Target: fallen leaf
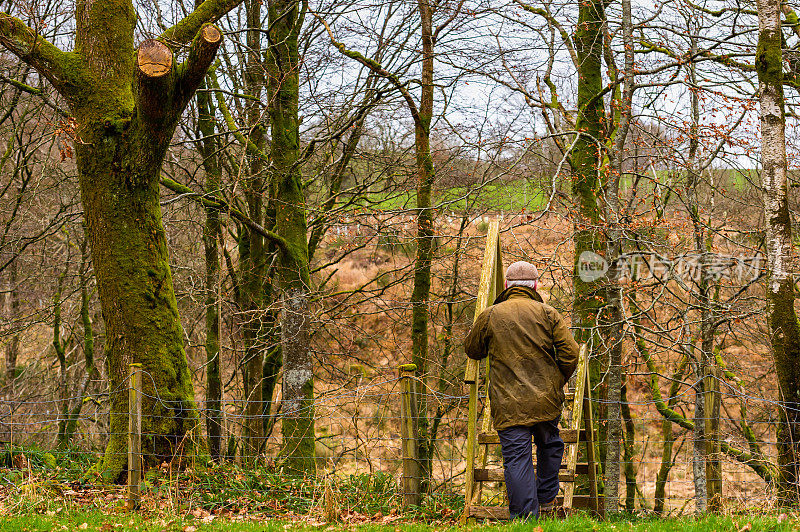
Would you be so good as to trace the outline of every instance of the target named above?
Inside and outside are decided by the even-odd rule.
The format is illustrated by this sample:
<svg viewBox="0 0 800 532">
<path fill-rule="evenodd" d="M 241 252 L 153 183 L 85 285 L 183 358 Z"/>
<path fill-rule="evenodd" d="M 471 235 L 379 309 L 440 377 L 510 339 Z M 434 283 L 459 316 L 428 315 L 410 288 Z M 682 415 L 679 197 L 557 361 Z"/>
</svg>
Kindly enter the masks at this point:
<svg viewBox="0 0 800 532">
<path fill-rule="evenodd" d="M 78 526 L 79 529 L 84 530 L 88 528 L 88 524 L 89 523 L 85 522 Z"/>
<path fill-rule="evenodd" d="M 747 532 L 753 529 L 750 523 L 748 523 L 742 527 L 738 532 Z"/>
<path fill-rule="evenodd" d="M 197 531 L 197 527 L 191 525 L 187 525 L 181 530 L 184 532 L 195 532 Z"/>
</svg>

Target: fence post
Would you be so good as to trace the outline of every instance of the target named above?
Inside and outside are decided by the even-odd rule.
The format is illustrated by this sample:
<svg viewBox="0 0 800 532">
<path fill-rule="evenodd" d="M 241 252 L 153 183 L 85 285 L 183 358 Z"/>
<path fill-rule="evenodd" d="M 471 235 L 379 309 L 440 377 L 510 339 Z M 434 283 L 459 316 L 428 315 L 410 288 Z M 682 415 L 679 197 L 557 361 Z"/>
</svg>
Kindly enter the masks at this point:
<svg viewBox="0 0 800 532">
<path fill-rule="evenodd" d="M 142 363 L 133 363 L 128 366 L 130 370 L 129 403 L 128 460 L 128 510 L 134 510 L 139 507 L 140 499 L 141 465 L 142 397 Z"/>
<path fill-rule="evenodd" d="M 399 372 L 401 391 L 401 444 L 403 460 L 403 472 L 402 483 L 405 506 L 420 504 L 420 471 L 417 450 L 417 414 L 416 397 L 414 397 L 415 384 L 414 373 L 417 368 L 415 364 L 406 364 L 399 366 Z"/>
</svg>

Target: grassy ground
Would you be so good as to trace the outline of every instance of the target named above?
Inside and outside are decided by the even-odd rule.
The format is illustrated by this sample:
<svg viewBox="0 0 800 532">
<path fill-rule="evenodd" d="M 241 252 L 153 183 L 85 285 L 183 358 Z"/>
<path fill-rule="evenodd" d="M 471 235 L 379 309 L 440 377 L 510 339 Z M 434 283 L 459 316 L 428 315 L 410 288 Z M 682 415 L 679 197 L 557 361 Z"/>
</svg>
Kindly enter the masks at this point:
<svg viewBox="0 0 800 532">
<path fill-rule="evenodd" d="M 397 522 L 383 523 L 370 522 L 350 523 L 329 523 L 300 520 L 261 520 L 256 517 L 248 520 L 234 520 L 227 518 L 196 517 L 192 515 L 167 517 L 158 515 L 111 515 L 98 511 L 91 513 L 76 512 L 48 515 L 26 515 L 3 517 L 0 521 L 0 531 L 23 531 L 78 530 L 104 531 L 119 530 L 205 532 L 234 530 L 245 532 L 283 532 L 287 530 L 320 531 L 331 532 L 357 529 L 366 532 L 416 532 L 461 530 L 453 521 L 435 525 Z M 599 522 L 584 516 L 574 516 L 564 521 L 542 521 L 535 523 L 482 524 L 469 526 L 468 530 L 507 532 L 557 532 L 578 531 L 609 532 L 632 531 L 639 532 L 706 531 L 710 530 L 740 532 L 756 531 L 785 532 L 800 530 L 800 520 L 796 517 L 769 515 L 760 516 L 740 515 L 736 516 L 713 516 L 698 520 L 692 518 L 672 519 L 638 518 Z"/>
<path fill-rule="evenodd" d="M 344 476 L 328 485 L 285 477 L 270 467 L 245 468 L 226 463 L 191 471 L 150 470 L 143 485 L 142 511 L 131 514 L 125 510 L 124 486 L 107 485 L 84 475 L 91 463 L 90 455 L 78 453 L 55 456 L 37 449 L 8 449 L 0 453 L 0 531 L 87 530 L 107 532 L 113 530 L 208 532 L 227 530 L 256 531 L 318 530 L 328 532 L 355 530 L 382 532 L 416 532 L 461 530 L 455 524 L 463 506 L 462 494 L 440 493 L 426 497 L 420 507 L 405 510 L 395 478 L 383 473 Z M 640 531 L 666 532 L 715 530 L 737 532 L 763 531 L 778 532 L 800 531 L 800 513 L 779 514 L 777 510 L 731 508 L 737 515 L 711 516 L 698 520 L 689 517 L 662 519 L 632 515 L 601 522 L 580 514 L 563 521 L 474 525 L 469 530 L 503 531 L 560 532 L 590 530 L 595 532 Z M 327 523 L 322 516 L 336 516 L 335 522 Z"/>
</svg>

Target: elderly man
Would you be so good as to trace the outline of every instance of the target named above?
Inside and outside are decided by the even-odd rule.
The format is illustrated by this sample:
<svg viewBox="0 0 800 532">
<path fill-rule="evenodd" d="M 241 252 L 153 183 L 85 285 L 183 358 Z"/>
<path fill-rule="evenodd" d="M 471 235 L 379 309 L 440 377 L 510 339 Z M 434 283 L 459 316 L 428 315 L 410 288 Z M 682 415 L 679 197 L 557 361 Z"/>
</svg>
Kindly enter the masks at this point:
<svg viewBox="0 0 800 532">
<path fill-rule="evenodd" d="M 544 302 L 538 292 L 538 270 L 533 264 L 519 260 L 507 268 L 505 289 L 490 306 L 479 315 L 466 339 L 465 348 L 469 358 L 480 359 L 489 356 L 491 365 L 489 391 L 494 426 L 500 438 L 511 518 L 536 518 L 541 510 L 554 508 L 559 486 L 558 475 L 565 445 L 559 434 L 558 424 L 564 399 L 563 387 L 576 368 L 579 348 L 559 313 Z M 536 444 L 537 460 L 536 472 L 533 467 L 531 436 Z"/>
</svg>

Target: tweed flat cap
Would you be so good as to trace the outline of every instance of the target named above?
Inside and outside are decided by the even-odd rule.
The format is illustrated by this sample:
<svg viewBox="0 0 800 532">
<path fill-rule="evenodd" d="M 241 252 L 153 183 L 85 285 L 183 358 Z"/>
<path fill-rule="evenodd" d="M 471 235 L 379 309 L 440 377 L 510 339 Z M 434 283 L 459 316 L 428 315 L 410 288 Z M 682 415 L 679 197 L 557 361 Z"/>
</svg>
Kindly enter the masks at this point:
<svg viewBox="0 0 800 532">
<path fill-rule="evenodd" d="M 507 281 L 533 280 L 537 280 L 539 276 L 536 266 L 526 261 L 518 261 L 513 263 L 507 268 L 505 277 Z"/>
</svg>

